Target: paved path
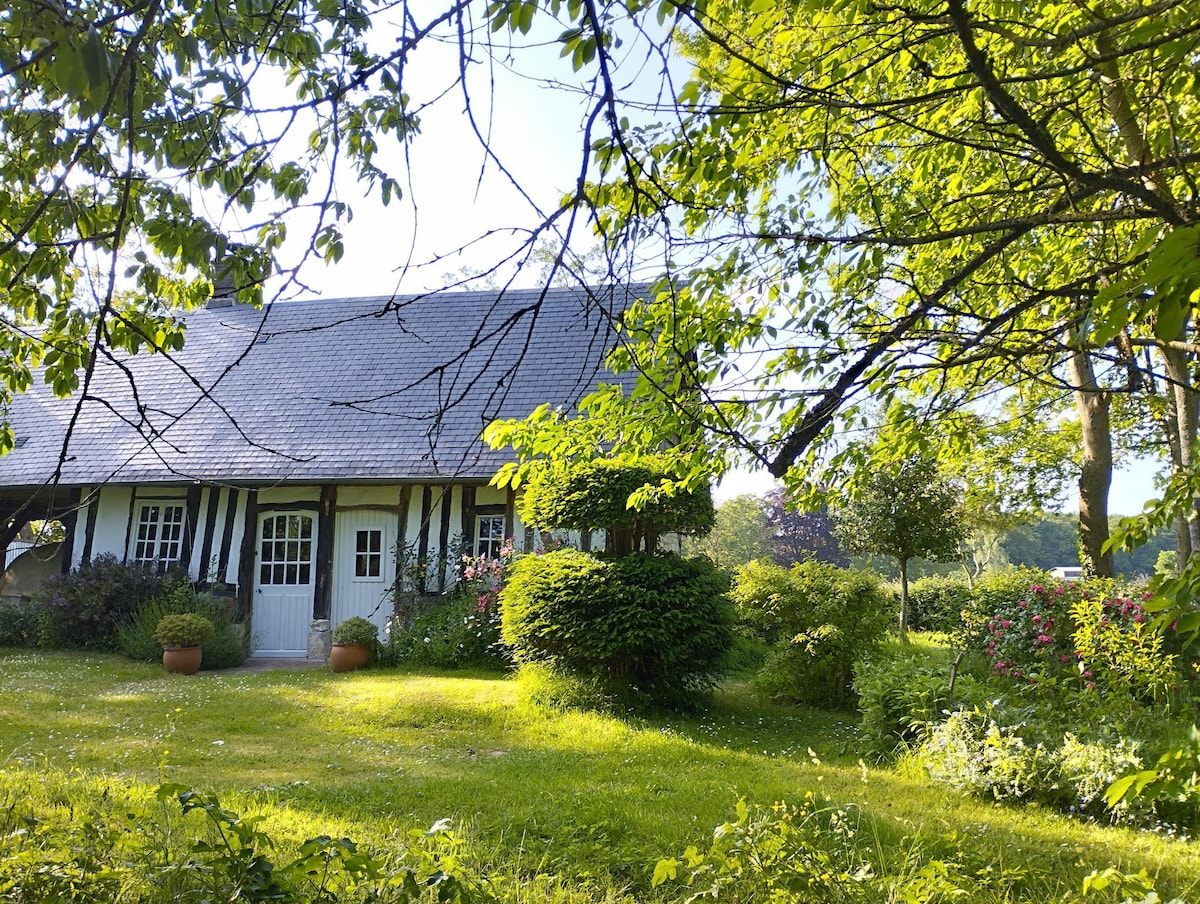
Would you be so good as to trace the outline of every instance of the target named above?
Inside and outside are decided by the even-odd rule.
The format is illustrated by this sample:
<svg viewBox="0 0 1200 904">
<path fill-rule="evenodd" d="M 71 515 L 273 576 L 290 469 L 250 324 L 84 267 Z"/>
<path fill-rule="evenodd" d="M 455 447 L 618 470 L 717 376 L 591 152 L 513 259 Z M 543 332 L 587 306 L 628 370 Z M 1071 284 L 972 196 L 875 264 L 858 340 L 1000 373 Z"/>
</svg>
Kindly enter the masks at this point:
<svg viewBox="0 0 1200 904">
<path fill-rule="evenodd" d="M 319 668 L 327 667 L 326 661 L 300 658 L 285 658 L 249 657 L 241 666 L 217 671 L 221 674 L 245 674 L 279 670 L 295 670 Z"/>
</svg>

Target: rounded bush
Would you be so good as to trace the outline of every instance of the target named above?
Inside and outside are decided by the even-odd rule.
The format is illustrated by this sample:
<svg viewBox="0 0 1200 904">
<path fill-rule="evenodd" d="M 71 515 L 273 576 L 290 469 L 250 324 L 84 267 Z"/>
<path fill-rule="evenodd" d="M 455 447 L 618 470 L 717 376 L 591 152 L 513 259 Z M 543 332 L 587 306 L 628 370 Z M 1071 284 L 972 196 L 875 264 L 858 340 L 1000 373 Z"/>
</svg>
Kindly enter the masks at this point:
<svg viewBox="0 0 1200 904">
<path fill-rule="evenodd" d="M 604 530 L 608 532 L 610 547 L 622 552 L 633 551 L 642 542 L 648 551 L 653 551 L 658 535 L 671 532 L 692 535 L 709 533 L 715 524 L 715 514 L 711 496 L 707 489 L 693 493 L 662 494 L 641 511 L 628 508 L 627 501 L 630 495 L 644 486 L 658 486 L 672 476 L 669 466 L 657 457 L 649 456 L 633 462 L 603 459 L 547 467 L 530 480 L 521 498 L 521 517 L 524 523 L 544 528 L 559 528 L 582 531 Z"/>
<path fill-rule="evenodd" d="M 165 647 L 175 647 L 198 646 L 209 640 L 214 635 L 214 625 L 206 618 L 193 612 L 164 615 L 155 629 L 154 638 Z"/>
<path fill-rule="evenodd" d="M 686 559 L 673 554 L 638 554 L 616 558 L 602 558 L 566 548 L 539 556 L 525 556 L 514 563 L 509 581 L 501 593 L 502 636 L 518 663 L 539 662 L 599 682 L 604 691 L 628 700 L 644 699 L 656 704 L 676 705 L 687 702 L 694 693 L 710 688 L 731 645 L 733 616 L 726 594 L 729 582 L 707 558 Z"/>
<path fill-rule="evenodd" d="M 891 624 L 892 603 L 875 575 L 818 562 L 797 563 L 788 569 L 758 560 L 738 569 L 732 594 L 739 615 L 753 632 L 775 646 L 754 683 L 759 693 L 773 699 L 830 708 L 842 707 L 853 700 L 853 663 L 878 648 Z"/>
<path fill-rule="evenodd" d="M 955 575 L 925 577 L 913 582 L 909 590 L 910 626 L 916 630 L 937 631 L 951 634 L 963 628 L 963 613 L 970 610 L 972 601 L 971 590 L 966 581 Z"/>
<path fill-rule="evenodd" d="M 332 641 L 337 644 L 371 644 L 376 640 L 378 632 L 377 626 L 362 616 L 352 616 L 339 623 L 332 631 Z"/>
</svg>

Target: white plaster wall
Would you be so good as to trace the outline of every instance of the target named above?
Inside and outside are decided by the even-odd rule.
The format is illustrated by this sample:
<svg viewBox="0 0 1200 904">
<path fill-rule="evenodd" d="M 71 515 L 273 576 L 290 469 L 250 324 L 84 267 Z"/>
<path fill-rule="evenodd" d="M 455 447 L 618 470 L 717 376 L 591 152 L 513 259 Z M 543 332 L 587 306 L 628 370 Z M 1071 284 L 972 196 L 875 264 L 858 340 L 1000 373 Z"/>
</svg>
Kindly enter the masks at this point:
<svg viewBox="0 0 1200 904">
<path fill-rule="evenodd" d="M 91 552 L 93 559 L 104 554 L 111 554 L 123 559 L 127 556 L 127 532 L 129 528 L 130 508 L 134 488 L 119 486 L 105 486 L 99 490 L 99 499 Z M 77 523 L 77 540 L 81 541 L 86 530 L 86 512 L 80 512 L 80 519 Z M 82 553 L 81 545 L 77 544 L 77 552 Z M 73 564 L 79 564 L 79 558 L 75 558 Z"/>
<path fill-rule="evenodd" d="M 320 500 L 321 490 L 319 486 L 284 486 L 258 490 L 258 508 L 263 509 L 274 505 L 301 502 L 316 502 Z"/>
<path fill-rule="evenodd" d="M 337 507 L 348 507 L 370 505 L 377 505 L 398 506 L 401 488 L 397 485 L 389 486 L 339 486 L 337 493 Z"/>
</svg>

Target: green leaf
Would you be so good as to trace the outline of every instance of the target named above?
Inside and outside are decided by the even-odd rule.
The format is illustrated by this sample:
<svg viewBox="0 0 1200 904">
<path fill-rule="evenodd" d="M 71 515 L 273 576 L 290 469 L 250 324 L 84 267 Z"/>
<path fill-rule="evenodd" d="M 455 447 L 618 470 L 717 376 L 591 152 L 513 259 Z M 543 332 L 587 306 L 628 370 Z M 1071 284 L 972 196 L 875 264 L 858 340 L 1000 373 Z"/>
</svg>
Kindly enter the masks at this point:
<svg viewBox="0 0 1200 904">
<path fill-rule="evenodd" d="M 90 91 L 92 96 L 102 95 L 107 89 L 110 75 L 109 60 L 107 51 L 102 42 L 98 30 L 93 26 L 89 26 L 80 54 L 81 61 Z"/>
</svg>

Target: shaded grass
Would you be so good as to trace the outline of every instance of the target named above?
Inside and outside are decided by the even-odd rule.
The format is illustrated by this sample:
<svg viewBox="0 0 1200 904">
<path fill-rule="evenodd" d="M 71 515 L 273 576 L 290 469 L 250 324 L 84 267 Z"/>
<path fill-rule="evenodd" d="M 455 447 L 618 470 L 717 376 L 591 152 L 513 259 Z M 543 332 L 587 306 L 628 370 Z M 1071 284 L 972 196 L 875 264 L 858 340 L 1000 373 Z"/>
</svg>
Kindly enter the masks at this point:
<svg viewBox="0 0 1200 904">
<path fill-rule="evenodd" d="M 899 867 L 915 845 L 925 856 L 952 859 L 976 871 L 992 871 L 1006 894 L 977 900 L 1055 900 L 1076 892 L 1088 871 L 1110 865 L 1161 876 L 1160 892 L 1196 900 L 1200 891 L 1200 854 L 1192 844 L 1142 833 L 1077 823 L 1038 809 L 993 805 L 928 786 L 921 776 L 868 767 L 857 756 L 853 717 L 757 705 L 736 685 L 718 694 L 709 713 L 698 717 L 625 720 L 593 713 L 528 706 L 514 682 L 491 674 L 372 672 L 334 675 L 324 670 L 182 677 L 110 656 L 13 652 L 0 655 L 0 765 L 9 774 L 72 773 L 87 781 L 104 779 L 133 796 L 166 780 L 217 791 L 229 807 L 264 815 L 264 825 L 295 841 L 325 831 L 383 844 L 395 833 L 450 817 L 464 827 L 480 870 L 521 877 L 531 900 L 551 900 L 565 888 L 586 889 L 589 897 L 647 896 L 654 862 L 710 838 L 713 827 L 727 820 L 738 798 L 764 803 L 800 799 L 808 790 L 859 809 L 873 820 L 880 846 Z"/>
</svg>

